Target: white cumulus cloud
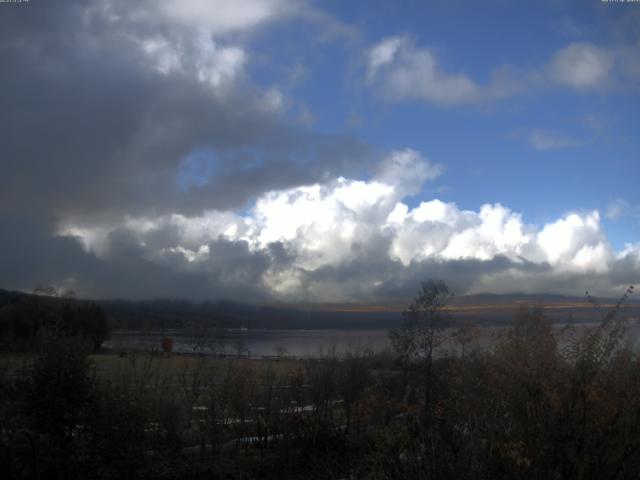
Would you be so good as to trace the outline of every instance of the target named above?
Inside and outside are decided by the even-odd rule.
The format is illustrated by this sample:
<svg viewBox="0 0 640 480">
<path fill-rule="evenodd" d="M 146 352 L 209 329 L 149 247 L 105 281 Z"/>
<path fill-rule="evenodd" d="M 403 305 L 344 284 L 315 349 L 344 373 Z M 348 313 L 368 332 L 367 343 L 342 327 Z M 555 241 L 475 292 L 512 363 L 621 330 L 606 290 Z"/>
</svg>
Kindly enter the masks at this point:
<svg viewBox="0 0 640 480">
<path fill-rule="evenodd" d="M 455 203 L 434 199 L 409 207 L 404 198 L 418 192 L 421 183 L 435 178 L 442 170 L 412 149 L 390 153 L 376 174 L 367 181 L 340 177 L 327 182 L 268 192 L 258 197 L 252 207 L 244 213 L 209 211 L 197 216 L 167 215 L 160 217 L 128 218 L 118 225 L 89 227 L 70 224 L 61 229 L 60 234 L 79 238 L 84 246 L 98 255 L 109 256 L 109 242 L 103 240 L 123 231 L 135 239 L 149 260 L 189 270 L 217 271 L 215 265 L 226 260 L 219 255 L 237 244 L 232 251 L 263 262 L 256 281 L 274 298 L 324 301 L 343 301 L 372 298 L 380 292 L 429 273 L 437 272 L 464 286 L 467 291 L 580 291 L 574 277 L 613 292 L 630 275 L 637 274 L 640 256 L 638 246 L 630 246 L 619 254 L 613 250 L 602 227 L 599 211 L 571 212 L 543 225 L 526 224 L 521 214 L 499 203 L 482 205 L 478 210 L 462 210 Z"/>
</svg>

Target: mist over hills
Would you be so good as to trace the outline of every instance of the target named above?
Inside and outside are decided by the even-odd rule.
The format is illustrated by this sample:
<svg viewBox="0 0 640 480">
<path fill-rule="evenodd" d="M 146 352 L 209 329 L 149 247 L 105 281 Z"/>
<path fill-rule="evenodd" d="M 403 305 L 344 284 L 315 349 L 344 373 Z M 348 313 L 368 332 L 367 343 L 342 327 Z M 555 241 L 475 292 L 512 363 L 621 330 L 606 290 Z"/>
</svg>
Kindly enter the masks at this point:
<svg viewBox="0 0 640 480">
<path fill-rule="evenodd" d="M 0 309 L 8 304 L 33 300 L 53 306 L 64 302 L 85 303 L 94 303 L 101 306 L 113 330 L 148 330 L 185 329 L 197 324 L 204 324 L 221 328 L 276 329 L 384 329 L 396 327 L 402 319 L 401 313 L 407 305 L 361 304 L 294 304 L 264 305 L 221 300 L 214 302 L 197 302 L 175 299 L 152 299 L 143 301 L 72 299 L 42 296 L 0 289 Z M 468 320 L 472 320 L 484 326 L 507 324 L 521 305 L 542 305 L 549 318 L 556 323 L 569 321 L 580 322 L 596 321 L 603 317 L 607 309 L 616 303 L 617 299 L 607 298 L 597 299 L 598 306 L 591 303 L 584 297 L 549 294 L 540 295 L 524 294 L 477 294 L 453 297 L 450 306 L 453 326 Z M 631 298 L 627 303 L 627 314 L 634 319 L 640 317 L 640 300 Z"/>
</svg>

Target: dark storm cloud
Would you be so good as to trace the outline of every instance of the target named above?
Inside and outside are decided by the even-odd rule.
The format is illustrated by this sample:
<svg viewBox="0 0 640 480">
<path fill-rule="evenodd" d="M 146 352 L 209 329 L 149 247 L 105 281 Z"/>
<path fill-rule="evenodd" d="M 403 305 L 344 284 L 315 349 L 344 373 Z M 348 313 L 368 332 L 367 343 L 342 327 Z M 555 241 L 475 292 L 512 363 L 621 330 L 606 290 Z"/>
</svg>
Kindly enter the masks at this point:
<svg viewBox="0 0 640 480">
<path fill-rule="evenodd" d="M 515 262 L 502 255 L 498 255 L 490 260 L 465 259 L 453 260 L 428 259 L 412 261 L 407 267 L 399 261 L 389 258 L 385 249 L 381 249 L 376 253 L 371 251 L 339 266 L 327 266 L 305 273 L 305 283 L 310 291 L 322 289 L 323 285 L 344 285 L 345 291 L 353 291 L 352 298 L 356 301 L 395 301 L 409 299 L 423 280 L 431 278 L 444 280 L 456 294 L 466 294 L 485 275 L 516 272 L 521 274 L 542 273 L 550 273 L 551 269 L 548 264 L 536 264 L 529 262 Z"/>
<path fill-rule="evenodd" d="M 2 219 L 2 229 L 0 229 L 0 285 L 26 290 L 30 290 L 38 284 L 52 284 L 68 277 L 73 270 L 81 271 L 86 268 L 91 262 L 96 260 L 94 256 L 85 254 L 78 242 L 70 238 L 51 237 L 46 228 L 33 222 L 4 215 Z"/>
<path fill-rule="evenodd" d="M 68 237 L 52 237 L 46 229 L 18 219 L 5 217 L 0 237 L 0 285 L 28 291 L 40 284 L 54 286 L 60 289 L 72 288 L 84 297 L 95 298 L 132 298 L 139 299 L 163 297 L 173 298 L 208 299 L 223 298 L 246 301 L 263 301 L 269 298 L 262 284 L 262 276 L 273 260 L 268 252 L 249 252 L 246 242 L 231 242 L 220 239 L 209 243 L 210 261 L 191 269 L 182 255 L 167 254 L 162 259 L 150 258 L 149 254 L 129 232 L 123 231 L 112 232 L 109 236 L 109 254 L 103 258 L 84 251 L 75 239 Z"/>
<path fill-rule="evenodd" d="M 390 258 L 383 251 L 378 254 L 367 255 L 336 266 L 325 266 L 313 271 L 305 271 L 303 277 L 308 300 L 315 300 L 314 293 L 329 291 L 348 292 L 350 301 L 363 302 L 402 302 L 413 297 L 418 285 L 426 279 L 442 279 L 456 295 L 485 292 L 539 294 L 558 293 L 575 296 L 582 296 L 586 290 L 608 297 L 622 295 L 627 285 L 637 284 L 640 279 L 636 261 L 630 256 L 612 261 L 611 271 L 586 275 L 582 272 L 557 271 L 546 262 L 536 263 L 524 260 L 514 261 L 502 255 L 498 255 L 489 260 L 467 259 L 444 260 L 440 259 L 426 259 L 413 261 L 407 266 Z M 486 285 L 484 290 L 477 291 L 478 285 Z"/>
<path fill-rule="evenodd" d="M 76 0 L 32 1 L 21 5 L 0 4 L 0 62 L 3 82 L 0 91 L 0 204 L 1 286 L 30 289 L 37 283 L 82 282 L 80 290 L 86 295 L 138 297 L 143 296 L 238 297 L 240 285 L 251 298 L 264 298 L 258 282 L 270 256 L 250 253 L 244 244 L 211 243 L 212 263 L 195 271 L 164 260 L 159 263 L 126 232 L 113 232 L 108 240 L 109 254 L 104 260 L 82 250 L 76 239 L 53 236 L 59 221 L 70 218 L 93 225 L 120 220 L 124 215 L 139 216 L 178 212 L 190 214 L 212 209 L 237 209 L 265 191 L 313 182 L 358 168 L 371 157 L 367 146 L 351 138 L 318 134 L 293 128 L 281 115 L 266 108 L 260 91 L 239 74 L 232 85 L 226 85 L 223 96 L 187 68 L 163 74 L 154 69 L 139 43 L 146 38 L 163 38 L 180 45 L 183 65 L 196 65 L 198 52 L 190 42 L 191 31 L 182 24 L 173 25 L 155 12 L 151 2 L 88 2 Z M 184 191 L 175 182 L 180 162 L 192 149 L 205 146 L 214 150 L 222 161 L 221 167 L 207 184 Z M 157 244 L 172 244 L 171 230 L 155 232 Z"/>
<path fill-rule="evenodd" d="M 0 63 L 3 69 L 3 85 L 0 93 L 2 142 L 0 146 L 1 165 L 0 198 L 2 211 L 19 211 L 49 220 L 71 215 L 89 217 L 94 221 L 105 216 L 157 214 L 169 211 L 191 213 L 209 209 L 238 208 L 257 195 L 267 190 L 308 183 L 346 170 L 369 158 L 367 147 L 350 138 L 325 136 L 296 130 L 262 104 L 261 92 L 240 77 L 220 95 L 186 68 L 163 75 L 153 68 L 139 44 L 145 39 L 159 37 L 181 44 L 184 65 L 198 63 L 188 39 L 192 33 L 183 26 L 164 23 L 153 12 L 137 10 L 131 19 L 124 3 L 65 1 L 34 1 L 20 6 L 2 6 L 0 13 Z M 213 147 L 225 161 L 224 168 L 206 186 L 183 193 L 175 183 L 180 160 L 197 146 Z M 109 19 L 115 7 L 120 20 Z"/>
</svg>

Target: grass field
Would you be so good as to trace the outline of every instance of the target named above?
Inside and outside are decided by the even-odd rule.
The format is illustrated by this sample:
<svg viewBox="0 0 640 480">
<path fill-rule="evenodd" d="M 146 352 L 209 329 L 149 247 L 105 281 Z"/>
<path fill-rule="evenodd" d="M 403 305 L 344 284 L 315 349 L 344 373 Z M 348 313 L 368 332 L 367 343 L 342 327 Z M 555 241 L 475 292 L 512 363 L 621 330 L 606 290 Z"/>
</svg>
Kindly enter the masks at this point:
<svg viewBox="0 0 640 480">
<path fill-rule="evenodd" d="M 135 370 L 145 369 L 152 375 L 175 376 L 186 370 L 191 370 L 205 366 L 212 369 L 220 369 L 233 365 L 253 368 L 258 374 L 267 369 L 274 370 L 279 374 L 285 373 L 299 367 L 303 364 L 302 360 L 282 358 L 262 359 L 235 358 L 231 357 L 220 358 L 212 356 L 206 356 L 175 354 L 163 354 L 137 353 L 124 356 L 114 353 L 106 353 L 92 354 L 87 356 L 94 366 L 99 378 L 112 379 L 116 376 L 130 373 Z M 35 353 L 0 353 L 0 374 L 7 376 L 17 376 L 29 370 L 35 357 Z"/>
</svg>

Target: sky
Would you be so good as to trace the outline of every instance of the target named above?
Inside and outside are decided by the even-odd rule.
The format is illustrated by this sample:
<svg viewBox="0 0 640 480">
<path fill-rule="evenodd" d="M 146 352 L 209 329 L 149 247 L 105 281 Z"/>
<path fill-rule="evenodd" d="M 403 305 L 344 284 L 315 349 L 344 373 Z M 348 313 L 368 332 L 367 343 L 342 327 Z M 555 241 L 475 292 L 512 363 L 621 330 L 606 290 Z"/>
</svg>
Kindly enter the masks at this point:
<svg viewBox="0 0 640 480">
<path fill-rule="evenodd" d="M 250 302 L 397 302 L 411 299 L 422 280 L 443 279 L 455 293 L 520 293 L 619 296 L 640 278 L 640 2 L 545 0 L 533 2 L 437 0 L 430 1 L 192 0 L 33 0 L 0 3 L 0 288 L 30 291 L 39 284 L 74 290 L 79 297 L 142 299 L 166 297 L 199 300 L 229 299 Z"/>
</svg>

